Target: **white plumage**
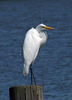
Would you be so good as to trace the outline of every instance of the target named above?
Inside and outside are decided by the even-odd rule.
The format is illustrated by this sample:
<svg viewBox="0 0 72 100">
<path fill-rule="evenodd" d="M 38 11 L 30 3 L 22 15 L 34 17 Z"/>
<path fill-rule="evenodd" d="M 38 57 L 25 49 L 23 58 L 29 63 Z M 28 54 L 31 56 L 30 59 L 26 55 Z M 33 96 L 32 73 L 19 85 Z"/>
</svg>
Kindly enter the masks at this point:
<svg viewBox="0 0 72 100">
<path fill-rule="evenodd" d="M 26 34 L 23 47 L 24 63 L 24 67 L 23 72 L 24 75 L 28 75 L 29 71 L 29 66 L 33 63 L 37 56 L 39 50 L 41 46 L 43 46 L 47 40 L 47 33 L 46 33 L 42 30 L 50 29 L 54 30 L 55 29 L 50 27 L 43 25 L 45 24 L 40 24 L 35 28 L 31 28 Z"/>
</svg>

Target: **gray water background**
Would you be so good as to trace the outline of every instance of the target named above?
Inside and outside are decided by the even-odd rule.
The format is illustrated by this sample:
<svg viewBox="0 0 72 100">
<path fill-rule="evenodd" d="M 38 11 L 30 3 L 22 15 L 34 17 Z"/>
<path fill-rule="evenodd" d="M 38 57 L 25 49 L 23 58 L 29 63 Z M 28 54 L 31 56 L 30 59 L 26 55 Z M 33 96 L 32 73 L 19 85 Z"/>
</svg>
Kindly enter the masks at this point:
<svg viewBox="0 0 72 100">
<path fill-rule="evenodd" d="M 46 1 L 42 1 L 38 0 L 40 1 L 36 1 L 10 2 L 0 2 L 0 100 L 9 100 L 9 87 L 13 86 L 22 85 L 30 85 L 30 72 L 28 77 L 25 77 L 23 74 L 23 50 L 22 52 L 24 38 L 27 31 L 32 27 L 36 27 L 38 24 L 43 23 L 47 25 L 55 28 L 57 30 L 49 31 L 48 32 L 48 40 L 46 44 L 40 49 L 38 56 L 33 66 L 34 73 L 37 81 L 37 84 L 43 86 L 43 92 L 44 100 L 72 100 L 72 1 L 70 0 L 53 0 L 49 1 L 45 0 Z"/>
</svg>

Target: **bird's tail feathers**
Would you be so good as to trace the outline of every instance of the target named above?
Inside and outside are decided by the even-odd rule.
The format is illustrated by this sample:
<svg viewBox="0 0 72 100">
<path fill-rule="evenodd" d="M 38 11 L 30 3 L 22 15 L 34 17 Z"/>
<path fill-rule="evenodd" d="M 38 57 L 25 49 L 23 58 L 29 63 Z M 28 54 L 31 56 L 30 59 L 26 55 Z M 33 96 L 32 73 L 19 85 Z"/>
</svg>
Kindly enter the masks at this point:
<svg viewBox="0 0 72 100">
<path fill-rule="evenodd" d="M 29 65 L 24 64 L 23 73 L 26 77 L 29 73 Z"/>
</svg>

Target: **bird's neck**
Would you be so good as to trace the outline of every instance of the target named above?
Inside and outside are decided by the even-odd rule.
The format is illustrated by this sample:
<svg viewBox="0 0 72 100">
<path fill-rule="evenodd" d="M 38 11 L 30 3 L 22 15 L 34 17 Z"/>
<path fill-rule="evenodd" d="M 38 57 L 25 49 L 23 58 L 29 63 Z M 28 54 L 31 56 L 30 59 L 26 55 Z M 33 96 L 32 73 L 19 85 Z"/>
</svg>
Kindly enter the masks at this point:
<svg viewBox="0 0 72 100">
<path fill-rule="evenodd" d="M 42 30 L 40 28 L 36 27 L 37 32 L 40 33 Z"/>
</svg>

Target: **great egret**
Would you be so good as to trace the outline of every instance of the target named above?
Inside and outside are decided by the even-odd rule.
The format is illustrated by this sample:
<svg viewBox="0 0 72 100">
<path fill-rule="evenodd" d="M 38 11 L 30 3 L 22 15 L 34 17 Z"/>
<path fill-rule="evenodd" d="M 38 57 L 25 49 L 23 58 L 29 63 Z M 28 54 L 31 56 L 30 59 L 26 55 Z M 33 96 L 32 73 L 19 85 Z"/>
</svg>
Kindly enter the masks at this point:
<svg viewBox="0 0 72 100">
<path fill-rule="evenodd" d="M 42 30 L 44 30 L 49 29 L 47 30 L 51 29 L 49 30 L 54 30 L 56 29 L 47 26 L 43 24 L 39 24 L 36 28 L 32 28 L 29 30 L 28 31 L 26 34 L 23 47 L 24 63 L 24 66 L 23 73 L 26 77 L 27 76 L 29 72 L 29 67 L 30 65 L 31 73 L 31 85 L 33 83 L 32 80 L 32 74 L 34 79 L 35 85 L 36 83 L 36 82 L 32 69 L 32 65 L 37 56 L 38 52 L 40 48 L 41 47 L 46 43 L 47 39 L 47 33 Z"/>
</svg>

